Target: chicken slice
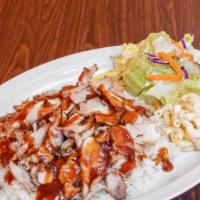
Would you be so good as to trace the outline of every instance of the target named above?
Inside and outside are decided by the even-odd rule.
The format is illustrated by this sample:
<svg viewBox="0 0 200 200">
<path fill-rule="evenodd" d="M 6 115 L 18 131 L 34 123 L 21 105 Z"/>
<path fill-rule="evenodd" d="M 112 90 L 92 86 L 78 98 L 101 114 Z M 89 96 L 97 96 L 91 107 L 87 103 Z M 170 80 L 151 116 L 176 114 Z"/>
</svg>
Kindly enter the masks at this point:
<svg viewBox="0 0 200 200">
<path fill-rule="evenodd" d="M 40 149 L 39 147 L 38 155 L 42 161 L 46 164 L 50 163 L 53 159 L 54 157 L 52 154 L 52 153 L 47 146 L 48 145 L 43 145 L 45 144 L 41 145 Z"/>
<path fill-rule="evenodd" d="M 73 152 L 69 157 L 67 161 L 64 165 L 62 165 L 59 171 L 59 175 L 58 176 L 60 181 L 64 186 L 63 190 L 64 192 L 65 198 L 70 199 L 74 197 L 78 192 L 79 194 L 80 188 L 74 186 L 78 182 L 80 173 L 80 168 L 78 162 L 78 154 L 75 152 Z"/>
<path fill-rule="evenodd" d="M 134 100 L 129 99 L 125 99 L 127 100 L 124 100 L 124 106 L 126 109 L 126 110 L 130 111 L 134 111 L 142 115 L 147 115 L 147 109 L 144 107 L 139 105 L 135 105 L 133 101 Z"/>
<path fill-rule="evenodd" d="M 33 101 L 28 101 L 25 103 L 24 103 L 20 106 L 19 110 L 15 115 L 13 118 L 13 122 L 20 120 L 24 120 L 25 119 L 27 115 L 33 107 L 35 107 L 36 104 L 38 108 L 42 103 L 39 101 L 40 102 L 36 101 L 32 100 Z"/>
<path fill-rule="evenodd" d="M 38 121 L 38 113 L 41 108 L 42 108 L 43 102 L 38 102 L 37 105 L 36 103 L 28 113 L 25 119 L 25 122 L 28 123 L 32 123 L 36 121 L 37 119 Z"/>
<path fill-rule="evenodd" d="M 96 96 L 96 94 L 92 88 L 90 86 L 86 85 L 83 85 L 79 86 L 72 90 L 70 94 L 70 98 L 74 104 L 78 104 L 78 103 L 86 101 L 86 100 L 89 96 L 90 98 L 94 96 Z"/>
<path fill-rule="evenodd" d="M 7 136 L 12 133 L 15 129 L 17 129 L 21 128 L 21 123 L 26 117 L 30 111 L 37 103 L 36 101 L 31 101 L 27 102 L 27 101 L 23 103 L 21 104 L 23 105 L 19 105 L 19 107 L 15 113 L 7 114 L 6 116 L 2 117 L 1 118 L 1 119 L 3 122 L 4 123 L 2 128 L 5 128 L 6 133 Z"/>
<path fill-rule="evenodd" d="M 64 136 L 61 130 L 56 127 L 57 126 L 51 125 L 48 132 L 48 139 L 50 140 L 51 144 L 55 146 L 55 147 L 59 147 L 61 146 L 64 139 Z"/>
<path fill-rule="evenodd" d="M 73 110 L 74 106 L 74 105 L 71 101 L 69 97 L 66 98 L 64 99 L 65 98 L 61 99 L 61 124 L 63 124 L 66 120 L 68 116 L 69 113 Z"/>
<path fill-rule="evenodd" d="M 106 172 L 106 168 L 107 164 L 106 156 L 100 145 L 100 144 L 97 143 L 94 137 L 88 137 L 84 142 L 82 146 L 81 153 L 80 161 L 81 165 L 81 179 L 83 186 L 82 193 L 84 198 L 88 193 L 90 188 L 90 187 L 95 178 L 99 177 L 97 176 L 105 177 Z"/>
<path fill-rule="evenodd" d="M 69 118 L 62 129 L 63 131 L 65 136 L 68 137 L 74 137 L 74 134 L 79 134 L 88 130 L 95 125 L 94 119 L 93 117 L 89 117 L 84 119 L 84 117 L 79 114 L 76 113 Z"/>
<path fill-rule="evenodd" d="M 63 124 L 62 126 L 62 130 L 63 130 L 65 135 L 68 136 L 67 133 L 70 132 L 75 132 L 77 128 L 77 126 L 84 118 L 78 113 L 76 112 L 70 116 Z"/>
<path fill-rule="evenodd" d="M 48 132 L 49 124 L 45 125 L 41 127 L 35 132 L 34 131 L 31 135 L 33 139 L 33 147 L 36 149 L 39 149 L 44 140 L 47 133 Z M 32 141 L 30 141 L 30 145 L 32 142 Z"/>
<path fill-rule="evenodd" d="M 62 156 L 67 156 L 71 154 L 74 150 L 73 150 L 75 147 L 75 139 L 73 138 L 69 138 L 63 142 L 61 146 L 61 150 Z"/>
<path fill-rule="evenodd" d="M 95 93 L 93 89 L 89 86 L 90 80 L 91 80 L 93 75 L 97 70 L 97 66 L 95 65 L 89 68 L 84 68 L 82 72 L 79 77 L 77 85 L 77 87 L 73 86 L 67 86 L 63 87 L 62 92 L 61 90 L 61 95 L 64 99 L 65 98 L 69 96 L 73 103 L 77 104 L 86 100 L 87 96 L 91 96 L 96 94 Z"/>
<path fill-rule="evenodd" d="M 121 114 L 122 113 L 118 112 L 110 115 L 98 114 L 95 115 L 95 119 L 97 123 L 105 125 L 114 126 L 118 124 L 120 120 Z"/>
<path fill-rule="evenodd" d="M 66 86 L 64 86 L 61 91 L 60 94 L 61 92 L 61 97 L 64 98 L 70 97 L 69 96 L 72 90 L 76 88 L 76 86 L 70 85 Z"/>
<path fill-rule="evenodd" d="M 59 98 L 60 94 L 60 92 L 56 90 L 49 90 L 51 91 L 47 91 L 39 95 L 35 95 L 33 98 L 34 100 L 39 101 L 44 101 L 52 99 Z"/>
<path fill-rule="evenodd" d="M 61 106 L 62 112 L 66 111 L 69 107 L 71 103 L 71 101 L 69 97 L 65 97 L 67 98 L 61 98 Z"/>
<path fill-rule="evenodd" d="M 100 85 L 104 85 L 104 87 L 108 90 L 110 90 L 113 85 L 113 83 L 110 78 L 105 77 L 105 78 L 98 80 L 92 80 L 90 83 L 91 86 L 96 93 L 100 95 L 101 94 L 98 89 Z"/>
<path fill-rule="evenodd" d="M 60 105 L 60 103 L 61 103 L 59 98 L 55 98 L 57 99 L 53 99 L 46 101 L 45 102 L 39 110 L 38 113 L 38 119 L 42 119 L 47 116 L 48 116 L 56 110 Z M 37 120 L 36 118 L 35 120 Z"/>
<path fill-rule="evenodd" d="M 78 162 L 78 154 L 75 152 L 73 152 L 69 157 L 67 161 L 64 165 L 62 165 L 59 171 L 59 179 L 61 182 L 63 184 L 67 182 L 70 184 L 75 184 L 77 181 L 79 176 L 80 170 L 80 168 Z"/>
<path fill-rule="evenodd" d="M 25 118 L 25 122 L 28 123 L 26 124 L 31 123 L 31 124 L 38 120 L 43 118 L 48 115 L 49 115 L 55 111 L 58 107 L 60 104 L 60 99 L 58 98 L 54 99 L 52 99 L 45 102 L 41 101 L 35 104 L 28 113 L 26 117 Z"/>
<path fill-rule="evenodd" d="M 76 143 L 77 148 L 81 148 L 82 145 L 84 141 L 85 140 L 91 136 L 93 135 L 95 130 L 94 131 L 95 127 L 93 127 L 88 130 L 81 133 L 76 133 L 74 136 Z"/>
<path fill-rule="evenodd" d="M 71 115 L 69 119 L 65 122 L 64 126 L 72 125 L 73 124 L 77 124 L 83 120 L 84 118 L 78 113 L 73 113 L 75 114 Z"/>
<path fill-rule="evenodd" d="M 101 84 L 98 89 L 100 90 L 98 91 L 102 94 L 101 95 L 105 97 L 113 107 L 122 110 L 120 109 L 124 110 L 124 106 L 123 104 L 124 98 L 119 96 L 108 90 L 107 90 L 103 84 Z"/>
<path fill-rule="evenodd" d="M 92 67 L 88 68 L 84 68 L 78 79 L 78 83 L 77 84 L 78 86 L 83 85 L 88 85 L 94 74 L 98 69 L 97 65 L 93 65 Z"/>
<path fill-rule="evenodd" d="M 105 102 L 101 100 L 97 97 L 90 99 L 85 102 L 83 102 L 79 104 L 80 108 L 80 113 L 85 116 L 90 116 L 90 115 L 98 113 L 103 114 L 111 114 L 111 111 L 109 107 Z"/>
<path fill-rule="evenodd" d="M 116 127 L 111 127 L 107 129 L 108 133 L 109 133 L 111 138 L 113 142 L 113 149 L 122 154 L 128 156 L 134 156 L 135 154 L 134 141 L 127 129 L 121 126 L 114 126 Z"/>
</svg>

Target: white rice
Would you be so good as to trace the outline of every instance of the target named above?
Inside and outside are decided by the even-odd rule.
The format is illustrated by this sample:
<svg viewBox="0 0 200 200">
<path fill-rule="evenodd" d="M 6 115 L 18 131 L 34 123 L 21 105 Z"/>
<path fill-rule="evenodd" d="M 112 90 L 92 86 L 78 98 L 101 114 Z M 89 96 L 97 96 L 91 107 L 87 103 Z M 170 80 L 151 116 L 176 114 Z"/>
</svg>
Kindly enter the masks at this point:
<svg viewBox="0 0 200 200">
<path fill-rule="evenodd" d="M 163 133 L 163 127 L 160 120 L 153 116 L 149 118 L 143 117 L 139 117 L 136 122 L 132 125 L 128 124 L 126 128 L 128 129 L 134 139 L 135 143 L 147 142 L 152 145 L 146 145 L 145 150 L 147 157 L 142 163 L 138 161 L 136 167 L 126 181 L 127 181 L 127 200 L 130 200 L 137 196 L 146 190 L 147 190 L 150 185 L 151 187 L 152 179 L 163 170 L 160 165 L 156 166 L 154 162 L 153 162 L 151 158 L 155 158 L 157 154 L 160 147 L 167 147 L 168 149 L 170 161 L 172 161 L 177 157 L 179 153 L 179 149 L 172 143 L 168 141 L 167 137 Z M 29 193 L 23 186 L 16 181 L 14 181 L 9 185 L 5 183 L 3 179 L 6 169 L 0 169 L 0 187 L 2 188 L 0 191 L 0 200 L 34 200 L 34 194 Z M 103 190 L 101 190 L 94 195 L 91 199 L 94 200 L 98 200 L 102 199 L 109 200 L 115 200 L 108 193 Z"/>
</svg>

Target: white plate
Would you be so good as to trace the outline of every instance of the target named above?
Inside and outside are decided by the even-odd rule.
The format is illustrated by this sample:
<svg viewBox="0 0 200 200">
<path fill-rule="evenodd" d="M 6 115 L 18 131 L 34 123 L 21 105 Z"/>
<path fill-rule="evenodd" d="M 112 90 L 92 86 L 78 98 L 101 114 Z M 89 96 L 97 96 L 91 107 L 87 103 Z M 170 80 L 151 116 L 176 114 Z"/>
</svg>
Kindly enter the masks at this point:
<svg viewBox="0 0 200 200">
<path fill-rule="evenodd" d="M 4 114 L 11 111 L 12 105 L 20 103 L 21 101 L 40 93 L 44 91 L 60 88 L 61 86 L 72 83 L 76 80 L 83 67 L 98 64 L 99 68 L 100 68 L 99 73 L 109 69 L 113 64 L 110 56 L 116 56 L 120 51 L 120 46 L 115 47 L 110 47 L 88 51 L 64 57 L 39 66 L 20 75 L 8 81 L 0 86 L 0 114 Z M 147 188 L 141 193 L 135 197 L 135 200 L 163 200 L 170 199 L 184 192 L 195 185 L 200 182 L 200 153 L 190 152 L 192 153 L 182 153 L 180 157 L 178 157 L 174 164 L 175 166 L 174 170 L 170 173 L 166 173 L 162 172 L 157 174 L 152 181 L 151 186 Z"/>
</svg>

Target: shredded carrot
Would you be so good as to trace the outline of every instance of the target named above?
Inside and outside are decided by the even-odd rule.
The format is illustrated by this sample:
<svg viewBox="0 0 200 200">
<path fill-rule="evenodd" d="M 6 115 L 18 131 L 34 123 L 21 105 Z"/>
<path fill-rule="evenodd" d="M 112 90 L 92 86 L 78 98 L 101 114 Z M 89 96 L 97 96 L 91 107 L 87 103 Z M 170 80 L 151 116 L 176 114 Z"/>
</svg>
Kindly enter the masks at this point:
<svg viewBox="0 0 200 200">
<path fill-rule="evenodd" d="M 165 53 L 161 52 L 160 54 L 159 52 L 159 56 L 163 59 L 167 60 L 172 67 L 177 73 L 177 75 L 181 77 L 182 79 L 182 71 L 180 67 L 178 65 L 172 58 L 171 56 Z"/>
<path fill-rule="evenodd" d="M 172 57 L 172 58 L 177 56 L 176 53 L 168 53 L 168 55 Z"/>
<path fill-rule="evenodd" d="M 167 54 L 163 52 L 161 52 L 160 54 L 159 52 L 159 57 L 169 62 L 169 63 L 172 67 L 175 70 L 176 74 L 157 74 L 145 75 L 146 78 L 153 80 L 177 80 L 175 81 L 181 80 L 183 75 L 182 76 L 182 71 L 180 67 L 178 65 L 172 58 L 173 55 Z"/>
<path fill-rule="evenodd" d="M 145 75 L 146 78 L 153 80 L 172 80 L 176 81 L 181 80 L 180 77 L 175 74 L 154 74 L 152 75 Z"/>
</svg>

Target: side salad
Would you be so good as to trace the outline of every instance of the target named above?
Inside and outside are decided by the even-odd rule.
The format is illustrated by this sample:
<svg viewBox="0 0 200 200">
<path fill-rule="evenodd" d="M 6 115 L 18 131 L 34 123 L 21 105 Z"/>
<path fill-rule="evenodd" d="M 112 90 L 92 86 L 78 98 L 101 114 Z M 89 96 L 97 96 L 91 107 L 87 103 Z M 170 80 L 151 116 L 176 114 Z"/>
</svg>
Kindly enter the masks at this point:
<svg viewBox="0 0 200 200">
<path fill-rule="evenodd" d="M 148 104 L 157 107 L 174 103 L 181 96 L 191 92 L 200 95 L 200 50 L 195 49 L 192 45 L 194 38 L 191 34 L 185 34 L 181 40 L 177 42 L 170 38 L 170 36 L 165 32 L 163 31 L 158 33 L 152 33 L 144 40 L 137 44 L 124 44 L 120 55 L 114 59 L 115 65 L 113 69 L 103 74 L 103 76 L 107 76 L 122 83 L 126 88 L 130 94 L 143 100 Z"/>
</svg>

